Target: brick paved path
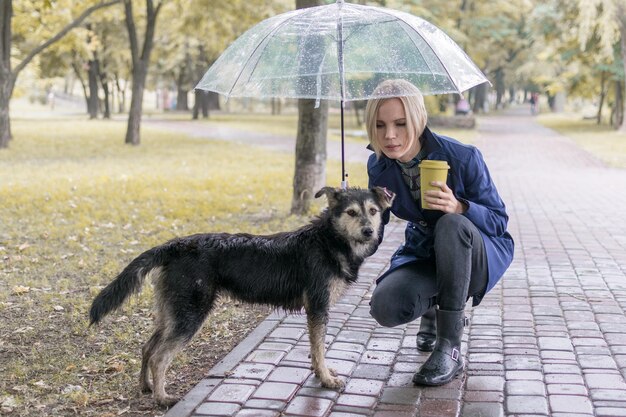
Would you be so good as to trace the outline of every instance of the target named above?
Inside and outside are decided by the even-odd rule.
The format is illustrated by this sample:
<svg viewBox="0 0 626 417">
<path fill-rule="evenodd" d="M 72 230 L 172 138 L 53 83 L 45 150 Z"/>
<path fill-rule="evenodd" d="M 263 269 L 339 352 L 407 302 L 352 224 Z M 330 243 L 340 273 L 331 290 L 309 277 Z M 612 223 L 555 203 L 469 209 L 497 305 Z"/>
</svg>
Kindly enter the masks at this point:
<svg viewBox="0 0 626 417">
<path fill-rule="evenodd" d="M 477 309 L 468 308 L 471 323 L 464 333 L 463 352 L 467 361 L 467 372 L 444 387 L 422 388 L 411 386 L 411 376 L 428 356 L 414 349 L 418 323 L 390 329 L 379 327 L 369 315 L 368 303 L 375 278 L 386 269 L 388 258 L 402 239 L 402 222 L 392 223 L 377 254 L 365 263 L 359 281 L 332 310 L 327 339 L 327 359 L 348 384 L 342 393 L 320 388 L 318 380 L 310 373 L 305 316 L 273 314 L 208 374 L 167 416 L 278 416 L 351 417 L 541 416 L 564 417 L 591 416 L 626 416 L 626 170 L 609 169 L 573 144 L 570 140 L 538 125 L 520 111 L 481 119 L 479 145 L 508 208 L 511 232 L 516 240 L 516 257 L 507 274 Z"/>
</svg>

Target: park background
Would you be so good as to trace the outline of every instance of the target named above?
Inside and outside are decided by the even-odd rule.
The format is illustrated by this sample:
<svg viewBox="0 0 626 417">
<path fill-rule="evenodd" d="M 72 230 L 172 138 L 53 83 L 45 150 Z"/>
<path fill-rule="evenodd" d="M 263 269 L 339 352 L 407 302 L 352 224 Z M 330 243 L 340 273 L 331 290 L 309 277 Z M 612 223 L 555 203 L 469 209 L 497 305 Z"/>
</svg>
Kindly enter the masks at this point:
<svg viewBox="0 0 626 417">
<path fill-rule="evenodd" d="M 302 206 L 295 178 L 315 172 L 318 181 L 339 186 L 340 167 L 337 155 L 327 154 L 321 167 L 301 167 L 295 157 L 294 141 L 338 142 L 339 110 L 336 102 L 319 119 L 329 127 L 316 138 L 300 134 L 297 100 L 230 99 L 192 91 L 194 86 L 215 59 L 239 35 L 264 18 L 292 9 L 325 2 L 273 0 L 1 1 L 0 120 L 0 412 L 10 415 L 158 415 L 150 400 L 136 395 L 139 350 L 151 327 L 149 286 L 107 324 L 97 329 L 87 329 L 87 310 L 94 295 L 137 253 L 175 236 L 210 231 L 270 233 L 304 224 L 324 203 L 312 201 Z M 427 96 L 427 105 L 436 130 L 472 144 L 476 134 L 473 125 L 508 108 L 524 106 L 530 114 L 530 94 L 540 94 L 538 121 L 568 136 L 609 165 L 626 169 L 626 129 L 624 121 L 624 68 L 626 61 L 626 17 L 624 0 L 388 1 L 360 1 L 410 12 L 432 22 L 456 40 L 492 82 L 465 93 L 473 112 L 460 118 L 453 113 L 459 96 Z M 244 308 L 225 299 L 192 347 L 175 361 L 170 389 L 182 395 L 270 311 L 262 307 Z M 367 146 L 358 104 L 348 107 L 348 142 Z M 264 132 L 291 144 L 281 152 L 240 142 L 241 137 Z M 365 160 L 347 162 L 351 185 L 366 186 Z M 181 128 L 191 122 L 206 135 L 191 135 Z M 211 140 L 211 133 L 223 129 L 232 137 Z"/>
</svg>

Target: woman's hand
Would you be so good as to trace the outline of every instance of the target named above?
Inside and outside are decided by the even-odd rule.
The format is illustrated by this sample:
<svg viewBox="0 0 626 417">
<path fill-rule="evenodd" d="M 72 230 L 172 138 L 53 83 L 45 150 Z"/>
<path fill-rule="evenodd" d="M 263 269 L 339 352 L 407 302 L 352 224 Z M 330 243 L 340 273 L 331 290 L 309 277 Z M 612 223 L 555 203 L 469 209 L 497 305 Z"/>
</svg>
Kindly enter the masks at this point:
<svg viewBox="0 0 626 417">
<path fill-rule="evenodd" d="M 446 183 L 438 181 L 432 181 L 430 185 L 441 188 L 438 190 L 425 191 L 425 200 L 428 204 L 428 208 L 442 211 L 446 213 L 451 213 L 462 214 L 467 210 L 467 206 L 463 203 L 457 200 L 452 191 L 447 185 Z"/>
</svg>

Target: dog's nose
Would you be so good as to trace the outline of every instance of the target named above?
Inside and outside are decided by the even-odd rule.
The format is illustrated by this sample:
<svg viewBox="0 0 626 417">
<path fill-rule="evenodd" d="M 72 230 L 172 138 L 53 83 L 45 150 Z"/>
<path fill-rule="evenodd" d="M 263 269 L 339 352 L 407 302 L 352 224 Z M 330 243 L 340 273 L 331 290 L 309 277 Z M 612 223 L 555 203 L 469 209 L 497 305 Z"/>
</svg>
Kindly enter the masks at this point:
<svg viewBox="0 0 626 417">
<path fill-rule="evenodd" d="M 366 237 L 372 237 L 373 233 L 373 228 L 371 227 L 363 227 L 362 230 L 362 234 Z"/>
</svg>

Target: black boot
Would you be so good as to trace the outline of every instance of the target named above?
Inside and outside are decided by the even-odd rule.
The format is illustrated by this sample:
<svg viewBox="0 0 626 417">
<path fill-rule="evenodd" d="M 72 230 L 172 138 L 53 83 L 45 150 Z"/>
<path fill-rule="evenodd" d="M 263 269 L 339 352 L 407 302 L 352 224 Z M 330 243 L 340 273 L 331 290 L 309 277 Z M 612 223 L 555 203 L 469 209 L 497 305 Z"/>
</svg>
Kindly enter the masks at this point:
<svg viewBox="0 0 626 417">
<path fill-rule="evenodd" d="M 420 327 L 417 336 L 417 350 L 425 352 L 432 352 L 436 341 L 436 331 L 437 327 L 436 320 L 435 307 L 433 307 L 422 315 L 420 321 Z"/>
<path fill-rule="evenodd" d="M 459 373 L 463 370 L 464 364 L 460 351 L 461 347 L 461 340 L 465 323 L 465 315 L 463 310 L 459 311 L 438 310 L 436 311 L 437 331 L 437 337 L 435 346 L 433 352 L 427 360 L 420 368 L 413 378 L 413 382 L 417 385 L 424 385 L 433 386 L 442 385 L 448 383 Z"/>
</svg>

